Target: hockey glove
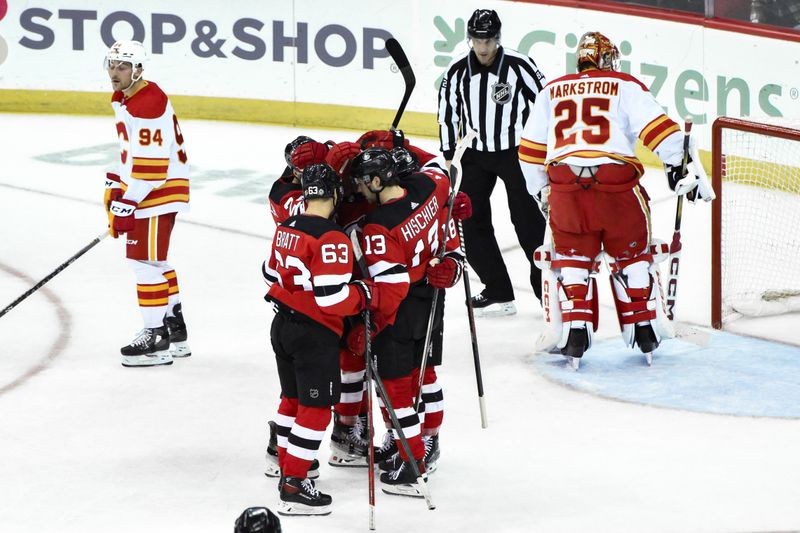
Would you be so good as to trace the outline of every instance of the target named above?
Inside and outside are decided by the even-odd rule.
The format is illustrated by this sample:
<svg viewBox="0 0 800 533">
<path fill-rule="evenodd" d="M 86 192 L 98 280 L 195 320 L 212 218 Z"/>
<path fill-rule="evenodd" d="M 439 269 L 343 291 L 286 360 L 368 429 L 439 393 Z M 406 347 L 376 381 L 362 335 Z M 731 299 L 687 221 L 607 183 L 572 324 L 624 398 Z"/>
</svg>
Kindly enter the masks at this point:
<svg viewBox="0 0 800 533">
<path fill-rule="evenodd" d="M 697 177 L 689 171 L 688 165 L 693 161 L 690 155 L 687 160 L 687 165 L 684 173 L 680 165 L 671 165 L 665 164 L 665 171 L 670 189 L 675 192 L 676 196 L 686 195 L 697 187 Z"/>
<path fill-rule="evenodd" d="M 314 142 L 309 142 L 301 145 L 295 149 L 291 156 L 291 165 L 301 172 L 307 166 L 313 164 L 321 163 L 325 162 L 325 157 L 330 149 L 324 143 Z"/>
<path fill-rule="evenodd" d="M 103 203 L 107 214 L 108 220 L 109 233 L 113 238 L 117 238 L 118 234 L 113 230 L 114 217 L 111 212 L 111 203 L 118 200 L 122 197 L 123 193 L 122 189 L 120 187 L 120 180 L 119 176 L 111 173 L 107 173 Z"/>
<path fill-rule="evenodd" d="M 128 199 L 122 198 L 111 202 L 110 207 L 110 212 L 113 219 L 111 227 L 117 235 L 125 233 L 134 229 L 135 225 L 135 220 L 134 213 L 138 204 Z"/>
<path fill-rule="evenodd" d="M 390 150 L 395 147 L 402 146 L 409 148 L 409 142 L 405 139 L 402 130 L 397 130 L 393 131 L 389 130 L 373 130 L 363 134 L 356 142 L 364 149 L 372 147 L 378 147 Z"/>
<path fill-rule="evenodd" d="M 361 152 L 360 144 L 346 141 L 335 145 L 328 152 L 325 157 L 325 162 L 335 170 L 340 176 L 344 177 L 352 160 Z"/>
<path fill-rule="evenodd" d="M 545 185 L 534 197 L 541 212 L 545 219 L 547 219 L 549 215 L 549 195 L 551 190 L 549 185 Z"/>
<path fill-rule="evenodd" d="M 364 323 L 362 322 L 356 324 L 347 336 L 347 346 L 350 351 L 354 353 L 363 353 L 365 348 L 365 342 L 366 338 L 365 331 L 366 331 Z M 374 328 L 374 323 L 371 323 L 370 339 L 374 339 L 376 335 L 376 332 Z"/>
<path fill-rule="evenodd" d="M 463 267 L 460 262 L 450 257 L 446 257 L 440 262 L 436 259 L 431 260 L 426 270 L 427 279 L 429 284 L 434 287 L 440 289 L 446 289 L 455 285 L 460 278 Z"/>
<path fill-rule="evenodd" d="M 361 299 L 359 310 L 360 311 L 367 309 L 374 312 L 378 307 L 379 297 L 379 293 L 373 280 L 357 280 L 350 283 L 350 286 L 354 288 L 358 292 Z"/>
<path fill-rule="evenodd" d="M 466 193 L 459 191 L 455 196 L 453 205 L 452 214 L 453 219 L 460 221 L 468 219 L 472 216 L 472 205 L 470 197 Z"/>
</svg>

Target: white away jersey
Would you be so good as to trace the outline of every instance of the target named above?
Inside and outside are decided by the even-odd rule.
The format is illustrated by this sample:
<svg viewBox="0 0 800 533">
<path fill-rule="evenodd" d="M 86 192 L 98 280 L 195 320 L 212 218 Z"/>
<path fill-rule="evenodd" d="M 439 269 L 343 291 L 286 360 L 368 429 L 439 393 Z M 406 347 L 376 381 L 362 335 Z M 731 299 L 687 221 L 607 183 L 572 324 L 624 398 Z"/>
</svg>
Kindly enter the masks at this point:
<svg viewBox="0 0 800 533">
<path fill-rule="evenodd" d="M 625 162 L 634 164 L 640 176 L 645 170 L 634 154 L 637 138 L 667 164 L 679 164 L 683 151 L 683 136 L 678 125 L 668 117 L 647 88 L 633 76 L 618 72 L 601 71 L 593 69 L 576 74 L 567 75 L 550 82 L 539 95 L 530 118 L 526 123 L 519 150 L 519 158 L 529 184 L 529 190 L 536 191 L 547 182 L 543 167 L 558 162 L 582 166 Z M 542 183 L 532 184 L 531 179 Z"/>
<path fill-rule="evenodd" d="M 167 96 L 155 83 L 145 81 L 141 88 L 128 98 L 119 90 L 112 95 L 112 104 L 116 119 L 116 128 L 121 147 L 119 174 L 125 198 L 138 202 L 135 218 L 146 218 L 163 214 L 188 210 L 189 196 L 189 171 L 183 137 L 175 114 Z"/>
</svg>

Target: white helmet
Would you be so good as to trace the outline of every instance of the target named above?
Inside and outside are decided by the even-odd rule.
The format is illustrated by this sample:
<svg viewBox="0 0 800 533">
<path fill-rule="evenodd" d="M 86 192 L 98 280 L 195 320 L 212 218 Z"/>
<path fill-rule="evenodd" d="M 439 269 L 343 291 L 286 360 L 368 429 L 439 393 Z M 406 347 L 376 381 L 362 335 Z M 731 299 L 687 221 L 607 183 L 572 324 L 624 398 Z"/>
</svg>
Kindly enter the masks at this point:
<svg viewBox="0 0 800 533">
<path fill-rule="evenodd" d="M 105 57 L 104 63 L 104 67 L 108 68 L 109 62 L 114 61 L 126 62 L 131 64 L 134 69 L 139 66 L 144 70 L 147 59 L 147 55 L 144 47 L 141 42 L 129 40 L 131 41 L 118 41 L 113 44 L 108 51 Z M 134 82 L 141 78 L 141 74 L 139 78 L 134 79 Z"/>
</svg>

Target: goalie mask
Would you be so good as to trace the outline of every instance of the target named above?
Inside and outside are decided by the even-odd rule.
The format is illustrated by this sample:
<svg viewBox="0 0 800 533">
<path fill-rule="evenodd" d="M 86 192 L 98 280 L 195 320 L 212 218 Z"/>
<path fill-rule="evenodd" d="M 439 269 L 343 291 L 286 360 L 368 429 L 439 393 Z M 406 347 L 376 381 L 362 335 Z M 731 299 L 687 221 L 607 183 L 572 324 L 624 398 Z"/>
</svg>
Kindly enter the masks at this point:
<svg viewBox="0 0 800 533">
<path fill-rule="evenodd" d="M 142 42 L 132 41 L 118 41 L 113 44 L 107 52 L 104 61 L 104 68 L 109 69 L 112 62 L 123 62 L 131 64 L 133 71 L 132 80 L 134 83 L 138 81 L 142 78 L 142 72 L 140 72 L 137 78 L 135 70 L 139 67 L 144 70 L 147 59 L 147 55 Z"/>
<path fill-rule="evenodd" d="M 578 45 L 576 54 L 578 71 L 582 71 L 588 68 L 594 67 L 602 71 L 619 71 L 619 50 L 609 39 L 599 32 L 587 32 L 581 38 Z"/>
</svg>

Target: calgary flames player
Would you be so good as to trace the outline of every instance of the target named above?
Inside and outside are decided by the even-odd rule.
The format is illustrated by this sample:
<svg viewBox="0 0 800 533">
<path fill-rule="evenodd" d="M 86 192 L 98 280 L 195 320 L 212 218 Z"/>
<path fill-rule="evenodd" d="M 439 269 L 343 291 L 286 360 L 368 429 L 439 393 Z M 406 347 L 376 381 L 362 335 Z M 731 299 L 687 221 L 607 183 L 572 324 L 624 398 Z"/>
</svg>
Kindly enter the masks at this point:
<svg viewBox="0 0 800 533">
<path fill-rule="evenodd" d="M 342 195 L 341 180 L 327 164 L 314 164 L 305 168 L 302 175 L 303 194 L 306 202 L 305 213 L 290 217 L 276 229 L 270 258 L 263 269 L 270 286 L 266 299 L 275 303 L 276 313 L 271 326 L 271 338 L 276 357 L 281 388 L 281 401 L 276 419 L 279 463 L 282 476 L 279 483 L 281 503 L 278 512 L 282 514 L 329 514 L 332 497 L 318 491 L 308 473 L 331 418 L 331 407 L 338 401 L 340 393 L 339 360 L 339 343 L 343 328 L 343 318 L 379 304 L 379 296 L 373 292 L 374 284 L 368 280 L 351 281 L 353 266 L 353 253 L 350 241 L 339 226 L 330 220 Z"/>
<path fill-rule="evenodd" d="M 645 170 L 635 155 L 635 143 L 638 138 L 664 162 L 670 188 L 678 195 L 687 194 L 688 200 L 709 199 L 712 195 L 700 169 L 684 175 L 682 169 L 684 136 L 677 124 L 667 116 L 646 87 L 634 77 L 618 71 L 619 51 L 611 41 L 597 31 L 582 35 L 576 54 L 578 73 L 564 76 L 549 83 L 539 95 L 524 131 L 518 154 L 528 187 L 545 212 L 549 209 L 554 251 L 537 249 L 537 260 L 551 270 L 543 276 L 543 286 L 548 292 L 551 329 L 540 337 L 539 350 L 559 349 L 577 370 L 579 359 L 591 345 L 592 333 L 597 327 L 597 292 L 593 275 L 601 249 L 610 257 L 612 291 L 624 340 L 631 347 L 638 346 L 651 362 L 651 354 L 663 338 L 673 335 L 664 311 L 654 258 L 664 247 L 652 247 L 649 199 L 639 180 Z"/>
<path fill-rule="evenodd" d="M 186 151 L 179 123 L 168 97 L 156 84 L 143 79 L 146 57 L 143 45 L 136 41 L 118 41 L 106 53 L 105 64 L 114 91 L 112 100 L 121 152 L 118 173 L 107 173 L 104 203 L 109 217 L 109 231 L 114 238 L 126 233 L 126 257 L 136 276 L 139 306 L 144 320 L 144 328 L 131 343 L 121 349 L 123 366 L 151 366 L 172 364 L 174 357 L 185 357 L 191 355 L 187 340 L 187 332 L 182 313 L 176 271 L 166 262 L 176 213 L 189 210 L 189 177 Z"/>
<path fill-rule="evenodd" d="M 380 294 L 379 298 L 373 298 L 377 335 L 372 346 L 377 360 L 377 368 L 414 456 L 409 459 L 400 447 L 401 460 L 396 468 L 380 475 L 381 486 L 386 493 L 422 497 L 408 461 L 415 460 L 424 472 L 426 449 L 421 437 L 420 420 L 413 406 L 415 392 L 412 377 L 415 360 L 422 356 L 429 313 L 431 308 L 434 288 L 449 288 L 457 282 L 463 269 L 463 259 L 455 226 L 452 222 L 445 229 L 446 207 L 450 193 L 449 178 L 443 173 L 413 173 L 401 180 L 391 153 L 383 148 L 367 148 L 352 161 L 352 177 L 364 198 L 378 206 L 365 218 L 361 240 L 361 245 L 370 276 L 375 284 L 374 294 Z M 365 333 L 363 322 L 353 328 L 346 340 L 352 352 L 358 353 L 363 345 Z M 446 252 L 441 262 L 435 258 L 445 231 L 449 231 Z"/>
</svg>

